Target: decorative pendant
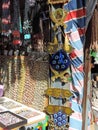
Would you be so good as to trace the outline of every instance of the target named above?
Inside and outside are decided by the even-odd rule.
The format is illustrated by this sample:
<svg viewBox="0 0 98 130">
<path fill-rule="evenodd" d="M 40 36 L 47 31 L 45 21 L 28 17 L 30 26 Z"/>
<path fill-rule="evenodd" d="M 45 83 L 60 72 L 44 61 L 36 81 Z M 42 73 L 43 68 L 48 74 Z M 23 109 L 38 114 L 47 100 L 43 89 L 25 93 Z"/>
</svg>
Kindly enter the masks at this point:
<svg viewBox="0 0 98 130">
<path fill-rule="evenodd" d="M 27 20 L 25 22 L 24 20 L 23 30 L 24 36 L 24 40 L 30 40 L 31 38 L 31 22 Z"/>
<path fill-rule="evenodd" d="M 65 37 L 65 40 L 63 48 L 67 53 L 71 53 L 74 48 L 70 45 L 69 40 L 67 34 Z"/>
<path fill-rule="evenodd" d="M 56 113 L 60 111 L 64 112 L 67 116 L 70 116 L 74 111 L 69 107 L 60 106 L 54 105 L 48 105 L 45 110 L 48 114 L 52 114 Z"/>
<path fill-rule="evenodd" d="M 71 81 L 70 70 L 68 69 L 64 71 L 60 72 L 59 72 L 55 70 L 50 66 L 51 72 L 54 74 L 51 76 L 51 80 L 54 82 L 56 79 L 60 78 L 61 81 L 65 83 L 70 82 Z"/>
<path fill-rule="evenodd" d="M 50 16 L 51 20 L 55 23 L 54 27 L 54 31 L 58 26 L 64 26 L 62 27 L 66 28 L 66 24 L 64 22 L 66 15 L 67 17 L 68 12 L 61 8 L 58 8 L 54 11 L 50 12 Z"/>
<path fill-rule="evenodd" d="M 69 98 L 73 96 L 73 95 L 70 91 L 66 89 L 65 91 L 65 89 L 55 88 L 48 88 L 45 92 L 46 95 L 51 96 L 57 98 Z"/>
<path fill-rule="evenodd" d="M 20 39 L 20 32 L 18 30 L 14 30 L 12 33 L 13 37 L 13 44 L 16 45 L 21 44 L 22 43 Z"/>
<path fill-rule="evenodd" d="M 49 54 L 53 54 L 57 52 L 58 50 L 58 44 L 52 43 L 52 42 L 47 45 L 47 50 Z"/>
<path fill-rule="evenodd" d="M 62 112 L 63 111 L 58 111 L 57 113 L 53 114 L 54 121 L 54 125 L 55 124 L 60 127 L 67 124 L 68 122 L 67 115 Z"/>
<path fill-rule="evenodd" d="M 64 50 L 60 50 L 55 53 L 56 54 L 51 55 L 50 60 L 50 64 L 53 69 L 59 72 L 64 71 L 70 66 L 70 60 L 67 54 Z"/>
</svg>

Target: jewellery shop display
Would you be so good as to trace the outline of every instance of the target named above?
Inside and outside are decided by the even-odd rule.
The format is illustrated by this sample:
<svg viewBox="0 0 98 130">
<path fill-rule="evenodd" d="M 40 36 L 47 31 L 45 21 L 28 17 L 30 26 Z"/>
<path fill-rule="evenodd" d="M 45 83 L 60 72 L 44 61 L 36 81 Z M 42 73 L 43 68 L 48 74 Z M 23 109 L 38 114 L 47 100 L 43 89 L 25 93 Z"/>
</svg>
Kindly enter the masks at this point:
<svg viewBox="0 0 98 130">
<path fill-rule="evenodd" d="M 0 115 L 0 125 L 2 128 L 11 129 L 12 129 L 25 124 L 27 123 L 27 120 L 26 119 L 15 114 L 9 111 L 3 111 L 5 112 L 1 112 Z"/>
<path fill-rule="evenodd" d="M 69 119 L 71 115 L 74 111 L 71 108 L 71 99 L 74 98 L 73 94 L 70 90 L 70 88 L 66 88 L 66 84 L 70 82 L 71 80 L 71 76 L 70 67 L 71 63 L 69 55 L 73 49 L 70 44 L 69 41 L 68 36 L 64 34 L 64 30 L 67 27 L 64 21 L 66 19 L 68 12 L 68 11 L 61 8 L 61 6 L 59 8 L 58 4 L 61 5 L 64 3 L 65 2 L 70 2 L 67 0 L 66 1 L 60 0 L 61 1 L 53 0 L 48 0 L 48 2 L 50 5 L 50 14 L 51 26 L 53 30 L 53 35 L 51 41 L 53 42 L 50 42 L 47 49 L 50 55 L 49 64 L 50 62 L 50 79 L 51 85 L 55 86 L 55 87 L 50 87 L 45 91 L 45 95 L 49 97 L 49 104 L 45 109 L 46 112 L 50 115 L 50 119 L 49 128 L 51 129 L 60 130 L 60 129 L 64 130 L 69 128 Z M 60 82 L 61 84 L 62 85 L 58 87 L 58 84 L 56 88 L 56 83 Z M 63 87 L 64 84 L 64 89 Z M 63 102 L 64 99 L 64 104 Z"/>
</svg>

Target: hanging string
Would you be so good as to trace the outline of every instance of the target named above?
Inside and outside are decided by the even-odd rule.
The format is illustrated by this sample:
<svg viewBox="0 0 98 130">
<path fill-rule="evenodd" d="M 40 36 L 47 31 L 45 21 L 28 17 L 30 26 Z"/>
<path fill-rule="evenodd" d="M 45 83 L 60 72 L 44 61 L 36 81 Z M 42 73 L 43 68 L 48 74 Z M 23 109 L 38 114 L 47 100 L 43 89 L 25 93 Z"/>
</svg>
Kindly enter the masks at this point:
<svg viewBox="0 0 98 130">
<path fill-rule="evenodd" d="M 16 45 L 21 44 L 20 36 L 21 26 L 21 22 L 20 13 L 19 0 L 13 0 L 13 11 L 14 9 L 13 18 L 13 34 L 12 32 L 13 38 L 13 44 Z"/>
<path fill-rule="evenodd" d="M 10 8 L 10 0 L 2 0 L 2 22 L 1 20 L 2 26 L 2 34 L 3 36 L 7 36 L 8 37 L 10 35 L 11 31 L 11 29 L 10 31 L 11 27 L 10 24 L 11 26 L 11 21 Z"/>
<path fill-rule="evenodd" d="M 32 32 L 32 27 L 31 27 L 31 19 L 30 19 L 30 14 L 29 14 L 29 11 L 30 11 L 30 5 L 29 5 L 30 4 L 28 0 L 25 0 L 25 9 L 24 9 L 23 35 L 24 35 L 24 45 L 28 43 L 31 41 L 31 32 Z M 34 4 L 34 1 L 33 4 Z M 32 3 L 32 2 L 31 2 Z M 32 4 L 31 5 L 32 5 Z"/>
</svg>

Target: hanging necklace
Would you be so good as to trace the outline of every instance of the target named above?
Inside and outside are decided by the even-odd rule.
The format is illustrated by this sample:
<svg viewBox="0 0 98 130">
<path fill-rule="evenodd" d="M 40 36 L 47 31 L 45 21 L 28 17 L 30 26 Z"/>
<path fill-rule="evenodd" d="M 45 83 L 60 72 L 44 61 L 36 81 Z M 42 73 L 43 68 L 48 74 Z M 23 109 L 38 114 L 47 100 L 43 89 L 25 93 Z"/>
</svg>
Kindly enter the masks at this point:
<svg viewBox="0 0 98 130">
<path fill-rule="evenodd" d="M 29 16 L 29 12 L 30 6 L 28 0 L 25 0 L 25 4 L 24 15 L 23 30 L 24 40 L 24 44 L 26 44 L 31 41 L 31 33 L 32 31 L 31 26 L 31 22 Z"/>
<path fill-rule="evenodd" d="M 13 7 L 14 11 L 13 24 L 13 33 L 12 31 L 13 39 L 13 44 L 16 45 L 21 44 L 20 35 L 20 13 L 19 0 L 13 0 Z"/>
<path fill-rule="evenodd" d="M 27 2 L 31 8 L 32 7 L 35 5 L 36 1 L 37 0 L 27 0 Z"/>
<path fill-rule="evenodd" d="M 10 26 L 11 22 L 10 9 L 10 0 L 2 0 L 2 21 L 1 19 L 2 27 L 2 36 L 4 36 L 3 42 L 8 42 L 9 35 L 11 34 Z"/>
</svg>

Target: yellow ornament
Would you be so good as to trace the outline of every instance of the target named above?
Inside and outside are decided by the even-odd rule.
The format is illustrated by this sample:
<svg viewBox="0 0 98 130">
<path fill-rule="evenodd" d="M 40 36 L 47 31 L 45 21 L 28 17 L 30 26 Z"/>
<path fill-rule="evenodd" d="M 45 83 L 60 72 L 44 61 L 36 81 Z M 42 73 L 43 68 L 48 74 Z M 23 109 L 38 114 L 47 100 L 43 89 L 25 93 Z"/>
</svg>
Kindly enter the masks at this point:
<svg viewBox="0 0 98 130">
<path fill-rule="evenodd" d="M 56 105 L 48 105 L 45 110 L 47 110 L 45 111 L 49 114 L 53 114 L 58 112 L 59 111 L 63 111 L 66 115 L 70 116 L 74 111 L 69 107 L 60 106 Z"/>
<path fill-rule="evenodd" d="M 63 49 L 68 53 L 71 53 L 73 49 L 74 48 L 70 45 L 69 40 L 67 35 L 66 34 L 64 45 Z"/>
<path fill-rule="evenodd" d="M 64 22 L 65 19 L 68 13 L 68 12 L 61 8 L 56 9 L 55 11 L 51 11 L 50 13 L 50 17 L 53 22 L 55 23 L 54 27 L 55 29 L 59 26 L 64 26 L 62 27 L 66 28 L 66 26 Z"/>
<path fill-rule="evenodd" d="M 47 88 L 49 89 L 45 90 L 45 94 L 49 96 L 51 96 L 57 98 L 69 98 L 73 95 L 70 91 L 66 89 L 65 91 L 65 89 L 55 88 Z"/>
</svg>

